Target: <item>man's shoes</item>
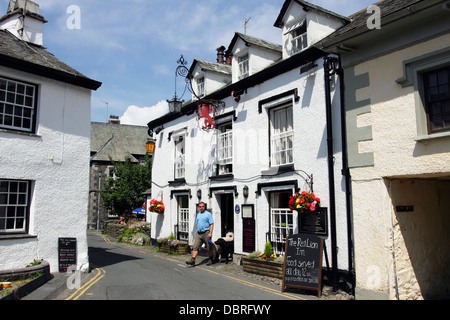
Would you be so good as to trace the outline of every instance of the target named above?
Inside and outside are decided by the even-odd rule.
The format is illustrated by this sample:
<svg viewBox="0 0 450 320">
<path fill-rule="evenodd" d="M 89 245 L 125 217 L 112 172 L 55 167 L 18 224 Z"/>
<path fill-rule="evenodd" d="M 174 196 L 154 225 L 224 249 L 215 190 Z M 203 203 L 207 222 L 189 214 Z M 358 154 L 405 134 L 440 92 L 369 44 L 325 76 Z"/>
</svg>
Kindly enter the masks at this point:
<svg viewBox="0 0 450 320">
<path fill-rule="evenodd" d="M 195 258 L 191 258 L 190 260 L 186 261 L 187 266 L 188 265 L 190 265 L 194 266 L 195 264 Z"/>
<path fill-rule="evenodd" d="M 207 263 L 208 266 L 213 264 L 213 260 L 214 259 L 210 258 Z"/>
</svg>

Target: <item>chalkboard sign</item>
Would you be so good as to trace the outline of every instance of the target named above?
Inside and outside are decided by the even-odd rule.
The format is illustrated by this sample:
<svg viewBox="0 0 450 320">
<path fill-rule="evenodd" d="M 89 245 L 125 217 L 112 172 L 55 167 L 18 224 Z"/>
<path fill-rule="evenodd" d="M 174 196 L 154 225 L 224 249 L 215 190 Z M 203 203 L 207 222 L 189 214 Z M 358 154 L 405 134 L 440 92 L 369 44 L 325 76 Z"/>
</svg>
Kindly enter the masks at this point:
<svg viewBox="0 0 450 320">
<path fill-rule="evenodd" d="M 310 290 L 317 290 L 319 299 L 321 295 L 322 264 L 323 246 L 323 239 L 318 236 L 310 234 L 302 234 L 291 235 L 286 238 L 286 243 L 284 267 L 284 274 L 282 286 L 282 293 L 288 287 L 298 288 Z"/>
<path fill-rule="evenodd" d="M 59 272 L 65 273 L 69 267 L 77 264 L 77 238 L 59 238 L 58 245 L 58 250 Z"/>
<path fill-rule="evenodd" d="M 243 219 L 243 251 L 251 253 L 255 251 L 255 219 L 248 218 L 244 218 L 246 219 Z"/>
<path fill-rule="evenodd" d="M 318 235 L 328 237 L 328 213 L 327 208 L 320 208 L 314 212 L 302 213 L 299 214 L 300 225 L 299 230 L 301 233 L 305 233 Z"/>
</svg>

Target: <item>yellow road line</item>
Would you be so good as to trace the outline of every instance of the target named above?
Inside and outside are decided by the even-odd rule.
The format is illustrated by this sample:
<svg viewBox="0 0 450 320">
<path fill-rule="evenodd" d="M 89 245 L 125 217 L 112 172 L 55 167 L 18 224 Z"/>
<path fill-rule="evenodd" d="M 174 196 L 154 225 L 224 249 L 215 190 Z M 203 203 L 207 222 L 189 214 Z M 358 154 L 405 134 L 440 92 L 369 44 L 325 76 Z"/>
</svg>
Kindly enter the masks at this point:
<svg viewBox="0 0 450 320">
<path fill-rule="evenodd" d="M 227 278 L 245 285 L 269 292 L 280 296 L 294 300 L 307 300 L 303 298 L 298 296 L 287 293 L 282 293 L 275 289 L 264 286 L 251 282 L 229 276 L 216 272 L 212 270 L 201 267 L 195 267 L 202 270 L 207 271 L 214 274 Z"/>
<path fill-rule="evenodd" d="M 97 274 L 89 281 L 65 300 L 77 300 L 90 288 L 104 277 L 106 273 L 104 269 L 102 268 L 99 268 L 95 269 L 97 272 Z"/>
<path fill-rule="evenodd" d="M 104 241 L 110 244 L 112 244 L 111 240 L 105 236 L 103 236 L 101 237 L 105 240 Z"/>
</svg>

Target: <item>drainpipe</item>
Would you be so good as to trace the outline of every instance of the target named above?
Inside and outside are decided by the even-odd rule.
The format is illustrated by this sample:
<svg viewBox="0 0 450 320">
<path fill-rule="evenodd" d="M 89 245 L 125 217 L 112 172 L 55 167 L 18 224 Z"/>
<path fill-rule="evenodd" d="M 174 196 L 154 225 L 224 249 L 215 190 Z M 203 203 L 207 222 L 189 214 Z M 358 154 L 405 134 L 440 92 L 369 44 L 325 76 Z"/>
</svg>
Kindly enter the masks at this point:
<svg viewBox="0 0 450 320">
<path fill-rule="evenodd" d="M 348 162 L 347 128 L 346 121 L 345 98 L 344 92 L 345 94 L 344 70 L 342 67 L 341 57 L 338 56 L 339 62 L 338 60 L 339 65 L 336 72 L 339 78 L 340 90 L 341 131 L 342 147 L 342 161 L 343 165 L 342 174 L 345 178 L 345 188 L 347 223 L 347 232 L 348 254 L 348 263 L 351 280 L 351 294 L 355 296 L 356 279 L 355 270 L 354 244 L 353 221 L 352 189 L 351 183 L 352 179 Z"/>
<path fill-rule="evenodd" d="M 326 111 L 327 133 L 328 166 L 329 194 L 330 218 L 331 244 L 332 272 L 332 283 L 333 291 L 338 291 L 338 272 L 337 249 L 336 219 L 335 196 L 334 164 L 333 133 L 332 121 L 331 88 L 330 82 L 332 77 L 336 72 L 338 58 L 328 56 L 324 58 L 324 73 L 325 91 Z"/>
</svg>

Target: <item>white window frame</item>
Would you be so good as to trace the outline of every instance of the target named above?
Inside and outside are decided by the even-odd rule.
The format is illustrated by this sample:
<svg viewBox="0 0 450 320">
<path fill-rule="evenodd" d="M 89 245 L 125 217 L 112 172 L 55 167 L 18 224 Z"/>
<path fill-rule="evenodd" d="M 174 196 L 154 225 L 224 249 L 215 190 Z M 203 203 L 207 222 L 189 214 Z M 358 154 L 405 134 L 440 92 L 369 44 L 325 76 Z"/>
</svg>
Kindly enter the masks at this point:
<svg viewBox="0 0 450 320">
<path fill-rule="evenodd" d="M 177 234 L 178 239 L 177 240 L 189 242 L 189 200 L 188 195 L 181 195 L 177 197 L 178 217 L 178 236 Z M 187 198 L 187 207 L 183 207 L 183 197 L 186 201 Z"/>
<path fill-rule="evenodd" d="M 185 140 L 183 136 L 181 136 L 176 138 L 175 143 L 175 152 L 174 167 L 174 171 L 175 179 L 181 179 L 185 178 Z"/>
<path fill-rule="evenodd" d="M 29 191 L 31 182 L 23 180 L 6 180 L 0 179 L 0 234 L 23 233 L 27 233 L 27 228 L 29 212 L 29 206 L 30 198 Z M 11 223 L 13 223 L 13 227 L 11 227 Z"/>
<path fill-rule="evenodd" d="M 20 131 L 25 132 L 33 133 L 35 129 L 35 119 L 37 95 L 38 89 L 37 85 L 24 82 L 3 77 L 0 76 L 0 128 Z"/>
<path fill-rule="evenodd" d="M 197 82 L 197 86 L 198 96 L 201 97 L 205 95 L 205 79 L 203 75 L 202 77 L 198 77 L 196 81 Z"/>
<path fill-rule="evenodd" d="M 292 52 L 295 53 L 299 52 L 307 48 L 308 47 L 307 32 L 306 19 L 300 23 L 300 25 L 291 31 L 291 38 L 292 38 L 291 42 L 292 48 Z M 299 33 L 301 29 L 304 29 L 304 32 L 300 33 Z"/>
<path fill-rule="evenodd" d="M 239 80 L 240 80 L 249 76 L 249 54 L 247 51 L 246 53 L 237 57 L 239 70 Z"/>
<path fill-rule="evenodd" d="M 274 198 L 281 194 L 286 192 L 270 192 L 270 229 L 271 237 L 270 237 L 274 252 L 278 255 L 284 254 L 286 236 L 294 233 L 294 213 L 288 208 L 279 208 L 279 205 L 275 205 L 276 200 L 278 200 Z"/>
<path fill-rule="evenodd" d="M 270 161 L 271 167 L 294 164 L 294 147 L 293 106 L 291 101 L 278 107 L 275 107 L 269 110 L 270 134 Z M 280 117 L 280 119 L 275 119 L 275 117 Z"/>
</svg>

